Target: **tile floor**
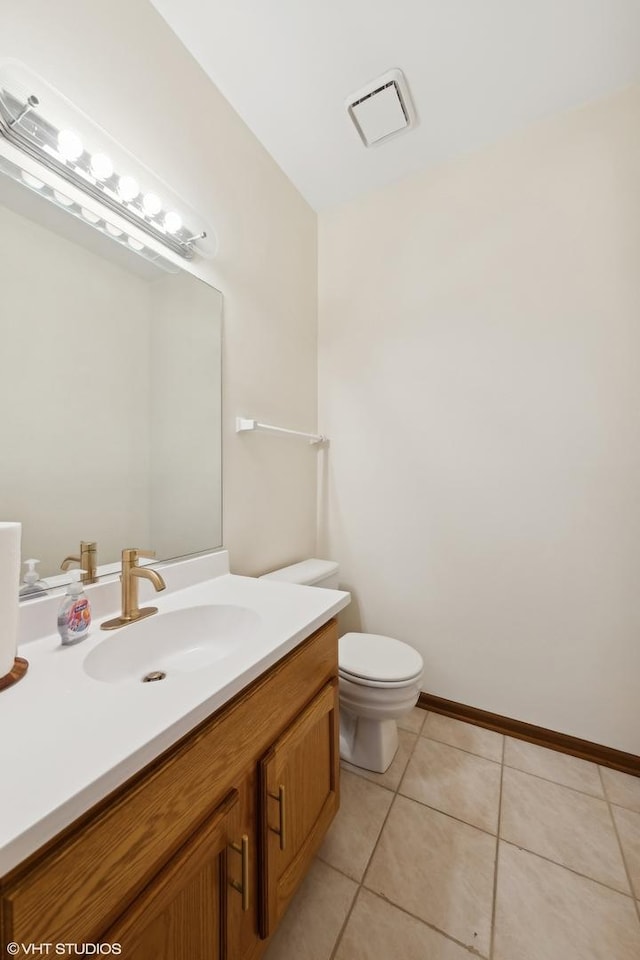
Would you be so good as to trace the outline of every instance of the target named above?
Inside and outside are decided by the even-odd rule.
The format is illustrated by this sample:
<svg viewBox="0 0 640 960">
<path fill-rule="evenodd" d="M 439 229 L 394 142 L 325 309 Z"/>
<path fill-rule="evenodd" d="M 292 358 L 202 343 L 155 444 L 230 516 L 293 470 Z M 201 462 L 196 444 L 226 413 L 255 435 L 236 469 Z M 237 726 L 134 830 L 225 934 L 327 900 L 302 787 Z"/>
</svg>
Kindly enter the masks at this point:
<svg viewBox="0 0 640 960">
<path fill-rule="evenodd" d="M 468 960 L 475 956 L 491 960 L 640 960 L 640 779 L 416 708 L 403 723 L 398 754 L 386 774 L 378 775 L 343 764 L 341 808 L 314 863 L 265 956 L 267 960 Z"/>
</svg>

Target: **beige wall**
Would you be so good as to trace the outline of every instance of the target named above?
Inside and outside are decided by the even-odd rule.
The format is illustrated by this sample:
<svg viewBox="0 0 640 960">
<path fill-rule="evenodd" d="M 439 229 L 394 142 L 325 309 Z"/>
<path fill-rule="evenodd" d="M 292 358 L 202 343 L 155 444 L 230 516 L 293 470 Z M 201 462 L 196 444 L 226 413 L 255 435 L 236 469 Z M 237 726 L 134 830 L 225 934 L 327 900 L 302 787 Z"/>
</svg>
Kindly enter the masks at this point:
<svg viewBox="0 0 640 960">
<path fill-rule="evenodd" d="M 346 624 L 393 635 L 414 644 L 425 657 L 425 691 L 637 753 L 640 749 L 640 422 L 640 89 L 632 88 L 611 99 L 558 118 L 464 160 L 413 177 L 319 218 L 320 428 L 332 437 L 328 462 L 321 474 L 321 553 L 341 561 L 344 581 L 357 596 Z"/>
<path fill-rule="evenodd" d="M 223 410 L 224 536 L 236 572 L 253 573 L 312 552 L 315 540 L 315 452 L 301 444 L 233 433 L 237 414 L 309 430 L 316 424 L 316 216 L 146 0 L 114 0 L 107 4 L 61 0 L 53 6 L 46 0 L 22 0 L 3 9 L 0 54 L 22 60 L 80 106 L 215 224 L 221 241 L 217 260 L 198 268 L 199 275 L 213 283 L 224 294 Z"/>
<path fill-rule="evenodd" d="M 221 515 L 220 368 L 222 297 L 218 292 L 185 273 L 164 275 L 150 285 L 151 320 L 148 345 L 150 352 L 150 527 L 153 537 L 153 547 L 158 557 L 173 557 L 206 550 L 221 543 L 220 519 Z"/>
</svg>

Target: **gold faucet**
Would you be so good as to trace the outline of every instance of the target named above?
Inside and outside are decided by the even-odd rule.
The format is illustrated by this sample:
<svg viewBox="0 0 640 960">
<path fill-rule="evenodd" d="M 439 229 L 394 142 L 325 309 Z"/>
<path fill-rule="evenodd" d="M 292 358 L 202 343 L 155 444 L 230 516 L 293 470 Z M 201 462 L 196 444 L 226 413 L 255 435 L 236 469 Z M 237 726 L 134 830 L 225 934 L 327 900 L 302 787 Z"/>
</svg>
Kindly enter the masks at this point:
<svg viewBox="0 0 640 960">
<path fill-rule="evenodd" d="M 97 542 L 91 542 L 81 541 L 80 546 L 80 555 L 72 555 L 68 556 L 62 561 L 60 569 L 66 571 L 74 563 L 78 563 L 82 571 L 81 580 L 84 584 L 88 584 L 97 582 Z"/>
<path fill-rule="evenodd" d="M 138 606 L 138 578 L 144 578 L 150 580 L 156 591 L 164 590 L 166 586 L 164 579 L 158 572 L 148 567 L 140 567 L 137 562 L 139 558 L 155 558 L 155 551 L 145 551 L 134 548 L 127 548 L 122 551 L 122 571 L 121 575 L 122 593 L 122 612 L 121 616 L 107 621 L 101 624 L 101 629 L 106 630 L 115 629 L 151 615 L 157 612 L 157 607 L 145 607 L 141 609 Z"/>
</svg>

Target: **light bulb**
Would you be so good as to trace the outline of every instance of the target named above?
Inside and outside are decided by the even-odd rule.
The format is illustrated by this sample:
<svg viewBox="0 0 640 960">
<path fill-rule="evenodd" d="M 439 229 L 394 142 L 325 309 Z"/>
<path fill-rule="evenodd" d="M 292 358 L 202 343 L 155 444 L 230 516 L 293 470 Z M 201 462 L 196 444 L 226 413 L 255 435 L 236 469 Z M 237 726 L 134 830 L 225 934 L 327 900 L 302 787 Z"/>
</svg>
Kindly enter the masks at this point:
<svg viewBox="0 0 640 960">
<path fill-rule="evenodd" d="M 100 217 L 91 211 L 84 207 L 81 207 L 81 213 L 84 219 L 93 224 L 97 223 L 100 219 Z"/>
<path fill-rule="evenodd" d="M 67 160 L 72 161 L 76 161 L 82 154 L 84 150 L 82 142 L 79 136 L 74 132 L 70 130 L 62 130 L 58 135 L 57 141 L 60 154 Z"/>
<path fill-rule="evenodd" d="M 144 249 L 144 244 L 133 238 L 129 236 L 127 239 L 128 243 L 132 248 L 137 251 Z"/>
<path fill-rule="evenodd" d="M 182 228 L 182 219 L 177 213 L 170 211 L 164 216 L 164 226 L 168 234 L 175 234 Z"/>
<path fill-rule="evenodd" d="M 38 190 L 42 189 L 44 185 L 43 181 L 40 180 L 25 171 L 21 171 L 21 176 L 23 180 L 26 184 L 34 189 Z"/>
<path fill-rule="evenodd" d="M 120 177 L 118 183 L 118 192 L 121 199 L 126 202 L 129 202 L 135 199 L 139 193 L 139 186 L 135 178 L 126 175 Z"/>
<path fill-rule="evenodd" d="M 54 190 L 54 196 L 57 202 L 63 206 L 68 207 L 73 205 L 74 201 L 65 195 L 58 191 Z"/>
<path fill-rule="evenodd" d="M 162 210 L 162 201 L 155 193 L 146 193 L 143 198 L 143 208 L 146 214 L 151 217 L 155 216 Z"/>
<path fill-rule="evenodd" d="M 91 172 L 97 180 L 107 180 L 112 176 L 114 168 L 111 160 L 105 153 L 97 153 L 91 157 L 90 166 Z"/>
<path fill-rule="evenodd" d="M 106 230 L 114 237 L 118 237 L 122 236 L 123 231 L 111 224 L 107 222 L 106 225 Z"/>
</svg>

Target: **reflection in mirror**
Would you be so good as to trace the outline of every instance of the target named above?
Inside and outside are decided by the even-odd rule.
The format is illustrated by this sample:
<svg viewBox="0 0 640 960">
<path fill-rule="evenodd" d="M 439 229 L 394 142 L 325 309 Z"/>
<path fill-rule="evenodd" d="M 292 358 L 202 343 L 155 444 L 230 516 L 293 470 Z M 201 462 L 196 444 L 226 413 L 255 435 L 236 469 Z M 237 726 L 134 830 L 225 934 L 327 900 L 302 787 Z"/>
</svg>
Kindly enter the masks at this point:
<svg viewBox="0 0 640 960">
<path fill-rule="evenodd" d="M 221 545 L 220 343 L 222 298 L 219 292 L 187 272 L 170 273 L 135 256 L 3 178 L 0 182 L 0 322 L 2 369 L 0 380 L 0 517 L 22 522 L 22 559 L 40 558 L 39 577 L 58 579 L 62 559 L 78 552 L 80 541 L 97 541 L 99 566 L 119 562 L 121 549 L 133 546 L 154 549 L 161 560 L 211 549 Z"/>
</svg>

